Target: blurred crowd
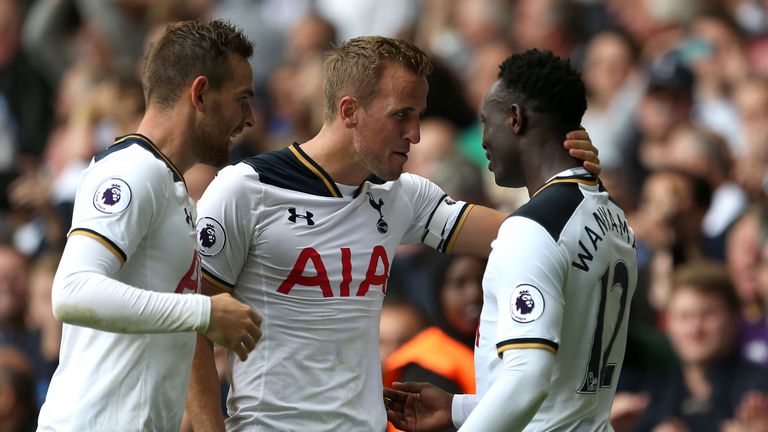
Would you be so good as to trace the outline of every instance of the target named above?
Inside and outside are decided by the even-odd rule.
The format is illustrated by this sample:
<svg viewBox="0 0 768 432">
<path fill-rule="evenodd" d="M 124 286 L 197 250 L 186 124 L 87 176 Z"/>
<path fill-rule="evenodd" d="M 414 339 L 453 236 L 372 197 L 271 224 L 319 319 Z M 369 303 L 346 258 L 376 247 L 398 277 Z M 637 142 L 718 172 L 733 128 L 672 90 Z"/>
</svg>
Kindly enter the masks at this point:
<svg viewBox="0 0 768 432">
<path fill-rule="evenodd" d="M 411 39 L 431 56 L 435 65 L 419 144 L 413 146 L 405 169 L 432 179 L 456 199 L 482 203 L 511 212 L 528 199 L 524 191 L 498 189 L 487 170 L 477 111 L 503 60 L 514 51 L 535 47 L 568 58 L 580 69 L 588 90 L 588 107 L 583 123 L 600 152 L 605 186 L 629 216 L 637 235 L 640 276 L 631 312 L 628 351 L 612 416 L 616 431 L 768 431 L 768 237 L 768 1 L 753 0 L 0 0 L 0 347 L 0 430 L 22 430 L 33 422 L 57 361 L 61 327 L 50 312 L 51 283 L 67 233 L 78 176 L 93 155 L 121 136 L 134 131 L 144 109 L 141 75 L 143 53 L 160 29 L 174 20 L 224 18 L 240 26 L 257 45 L 253 59 L 256 125 L 237 138 L 233 161 L 313 137 L 322 124 L 322 53 L 331 44 L 367 33 Z M 482 300 L 480 281 L 484 261 L 441 257 L 419 246 L 402 246 L 394 260 L 382 320 L 382 359 L 386 380 L 417 379 L 437 381 L 452 391 L 468 392 L 473 335 Z M 198 198 L 212 171 L 201 167 L 186 174 L 191 196 Z M 454 341 L 449 355 L 434 351 L 448 341 Z"/>
</svg>

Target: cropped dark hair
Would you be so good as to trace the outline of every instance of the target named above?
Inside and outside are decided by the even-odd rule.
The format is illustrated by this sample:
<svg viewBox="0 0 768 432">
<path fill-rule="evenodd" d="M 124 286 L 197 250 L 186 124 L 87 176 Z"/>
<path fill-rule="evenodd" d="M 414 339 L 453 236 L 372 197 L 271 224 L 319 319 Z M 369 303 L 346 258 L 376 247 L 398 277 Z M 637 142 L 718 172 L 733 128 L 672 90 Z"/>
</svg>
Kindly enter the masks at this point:
<svg viewBox="0 0 768 432">
<path fill-rule="evenodd" d="M 144 97 L 147 106 L 153 105 L 163 108 L 169 108 L 178 101 L 182 90 L 192 80 L 198 76 L 206 76 L 212 89 L 220 89 L 233 74 L 229 64 L 228 54 L 232 53 L 247 59 L 253 54 L 253 43 L 235 26 L 225 21 L 216 20 L 206 23 L 195 20 L 170 24 L 156 42 L 151 46 L 146 55 L 143 76 Z"/>
<path fill-rule="evenodd" d="M 514 54 L 505 60 L 500 67 L 499 78 L 504 88 L 515 101 L 525 104 L 528 108 L 550 117 L 554 122 L 552 126 L 565 131 L 577 129 L 580 125 L 582 117 L 587 107 L 585 86 L 578 71 L 573 68 L 568 61 L 558 57 L 549 51 L 542 51 L 535 49 L 530 49 L 522 53 Z"/>
</svg>

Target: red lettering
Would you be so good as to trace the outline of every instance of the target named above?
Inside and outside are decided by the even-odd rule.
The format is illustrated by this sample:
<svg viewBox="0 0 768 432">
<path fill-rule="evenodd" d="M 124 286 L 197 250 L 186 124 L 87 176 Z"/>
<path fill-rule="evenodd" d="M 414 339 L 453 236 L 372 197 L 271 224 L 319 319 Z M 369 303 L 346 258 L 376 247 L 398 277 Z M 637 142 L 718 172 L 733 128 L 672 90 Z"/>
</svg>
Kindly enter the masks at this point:
<svg viewBox="0 0 768 432">
<path fill-rule="evenodd" d="M 350 283 L 352 279 L 351 270 L 351 252 L 350 248 L 341 248 L 342 258 L 342 281 L 340 285 L 340 296 L 346 297 L 350 295 Z"/>
<path fill-rule="evenodd" d="M 384 247 L 377 245 L 373 249 L 365 279 L 361 284 L 356 295 L 359 296 L 364 296 L 368 291 L 370 286 L 375 285 L 382 285 L 382 292 L 386 294 L 386 284 L 388 279 L 389 269 L 389 261 Z M 383 263 L 383 274 L 377 274 L 376 270 L 380 261 Z"/>
<path fill-rule="evenodd" d="M 193 253 L 193 259 L 189 268 L 179 282 L 174 292 L 180 294 L 187 290 L 198 293 L 200 292 L 200 264 L 198 252 Z"/>
<path fill-rule="evenodd" d="M 303 249 L 286 280 L 282 282 L 277 291 L 283 294 L 289 294 L 290 290 L 296 285 L 309 286 L 319 286 L 322 292 L 324 297 L 333 297 L 333 295 L 327 275 L 326 269 L 318 252 L 312 248 Z M 311 260 L 317 274 L 313 276 L 305 276 L 303 273 L 307 264 Z"/>
</svg>

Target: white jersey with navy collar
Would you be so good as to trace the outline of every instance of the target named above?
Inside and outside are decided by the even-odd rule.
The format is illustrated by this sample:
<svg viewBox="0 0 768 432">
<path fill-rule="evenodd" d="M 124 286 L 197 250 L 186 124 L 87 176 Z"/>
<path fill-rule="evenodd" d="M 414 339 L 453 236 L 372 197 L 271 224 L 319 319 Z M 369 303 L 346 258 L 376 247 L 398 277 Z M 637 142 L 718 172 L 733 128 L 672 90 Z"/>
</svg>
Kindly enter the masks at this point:
<svg viewBox="0 0 768 432">
<path fill-rule="evenodd" d="M 160 292 L 179 293 L 199 292 L 199 265 L 194 229 L 195 209 L 180 173 L 148 139 L 139 135 L 130 135 L 117 140 L 115 144 L 95 157 L 84 173 L 75 200 L 71 236 L 83 235 L 99 241 L 124 264 L 113 278 L 132 286 Z M 72 431 L 161 431 L 178 430 L 182 418 L 196 336 L 194 332 L 147 334 L 112 333 L 64 323 L 59 365 L 53 377 L 39 420 L 39 430 Z"/>
<path fill-rule="evenodd" d="M 609 196 L 596 179 L 581 169 L 565 171 L 553 178 L 524 205 L 505 220 L 492 247 L 483 282 L 484 302 L 475 354 L 475 362 L 478 397 L 482 397 L 492 385 L 502 366 L 501 354 L 508 349 L 538 348 L 551 351 L 557 356 L 548 395 L 525 431 L 611 431 L 608 416 L 624 356 L 630 303 L 637 281 L 635 238 L 622 210 L 611 201 Z"/>
<path fill-rule="evenodd" d="M 404 173 L 398 180 L 386 182 L 371 178 L 357 188 L 338 186 L 298 145 L 255 157 L 221 170 L 198 203 L 199 250 L 203 257 L 203 276 L 228 291 L 263 315 L 262 338 L 244 364 L 232 354 L 229 358 L 233 371 L 233 384 L 228 399 L 227 430 L 381 431 L 386 426 L 378 345 L 379 316 L 396 245 L 424 241 L 442 251 L 449 250 L 471 205 L 450 200 L 436 185 L 420 177 Z"/>
</svg>

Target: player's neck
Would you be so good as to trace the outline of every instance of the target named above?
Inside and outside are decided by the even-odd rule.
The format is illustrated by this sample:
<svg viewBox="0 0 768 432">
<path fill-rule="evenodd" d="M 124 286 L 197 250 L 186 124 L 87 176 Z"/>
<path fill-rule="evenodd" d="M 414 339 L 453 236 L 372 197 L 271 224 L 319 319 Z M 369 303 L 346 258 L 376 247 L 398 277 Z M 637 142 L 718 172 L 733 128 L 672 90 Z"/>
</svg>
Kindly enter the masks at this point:
<svg viewBox="0 0 768 432">
<path fill-rule="evenodd" d="M 337 121 L 330 124 L 325 124 L 317 135 L 305 143 L 301 147 L 314 161 L 322 167 L 335 182 L 350 185 L 360 185 L 370 174 L 367 170 L 355 156 L 356 152 L 352 148 L 352 141 L 350 132 Z"/>
<path fill-rule="evenodd" d="M 529 146 L 529 150 L 530 159 L 523 165 L 525 168 L 525 183 L 531 197 L 544 186 L 546 182 L 554 176 L 563 171 L 580 166 L 567 152 L 562 146 L 562 139 L 555 137 L 541 137 Z"/>
<path fill-rule="evenodd" d="M 175 166 L 182 173 L 198 162 L 186 135 L 191 128 L 184 115 L 177 110 L 160 110 L 153 108 L 148 108 L 137 130 L 138 133 L 148 138 Z"/>
</svg>

